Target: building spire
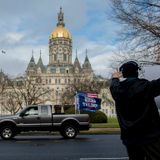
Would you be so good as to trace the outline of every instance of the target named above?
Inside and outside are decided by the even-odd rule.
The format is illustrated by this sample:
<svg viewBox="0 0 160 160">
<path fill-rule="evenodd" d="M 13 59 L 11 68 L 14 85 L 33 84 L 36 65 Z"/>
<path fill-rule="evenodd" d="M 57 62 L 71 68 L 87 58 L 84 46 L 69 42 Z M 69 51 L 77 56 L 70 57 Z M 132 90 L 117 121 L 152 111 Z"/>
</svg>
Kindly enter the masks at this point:
<svg viewBox="0 0 160 160">
<path fill-rule="evenodd" d="M 34 52 L 32 48 L 32 57 L 34 57 Z"/>
<path fill-rule="evenodd" d="M 37 68 L 40 68 L 42 73 L 45 72 L 45 68 L 41 57 L 42 53 L 40 49 L 40 55 L 39 59 L 37 63 Z"/>
<path fill-rule="evenodd" d="M 40 59 L 42 54 L 41 50 L 40 49 Z"/>
<path fill-rule="evenodd" d="M 88 50 L 86 48 L 86 56 L 84 62 L 82 66 L 84 72 L 87 73 L 92 73 L 92 66 L 91 66 L 87 53 L 88 55 Z"/>
<path fill-rule="evenodd" d="M 76 58 L 78 58 L 77 53 L 77 48 L 76 51 Z"/>
<path fill-rule="evenodd" d="M 34 52 L 32 48 L 32 55 L 30 60 L 30 64 L 31 63 L 35 64 L 34 56 Z"/>
<path fill-rule="evenodd" d="M 60 12 L 58 14 L 58 21 L 57 26 L 63 26 L 64 27 L 65 26 L 64 19 L 64 14 L 62 10 L 62 7 L 60 7 Z"/>
<path fill-rule="evenodd" d="M 88 50 L 86 48 L 86 53 L 85 62 L 89 63 L 88 62 L 90 63 L 88 57 Z"/>
<path fill-rule="evenodd" d="M 35 72 L 36 66 L 33 53 L 33 49 L 32 52 L 32 56 L 28 65 L 27 68 L 26 72 L 28 73 L 33 72 Z"/>
<path fill-rule="evenodd" d="M 76 50 L 76 57 L 74 63 L 74 68 L 75 70 L 78 69 L 78 72 L 81 71 L 81 67 L 80 63 L 78 59 L 77 48 Z"/>
<path fill-rule="evenodd" d="M 88 52 L 87 48 L 86 47 L 86 57 Z"/>
</svg>

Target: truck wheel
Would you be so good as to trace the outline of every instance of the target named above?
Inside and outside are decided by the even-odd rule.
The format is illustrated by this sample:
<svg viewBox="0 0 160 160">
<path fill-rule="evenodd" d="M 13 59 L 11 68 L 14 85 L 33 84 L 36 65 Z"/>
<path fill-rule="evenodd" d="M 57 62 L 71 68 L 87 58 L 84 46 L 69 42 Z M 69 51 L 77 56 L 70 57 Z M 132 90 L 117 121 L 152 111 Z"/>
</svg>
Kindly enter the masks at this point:
<svg viewBox="0 0 160 160">
<path fill-rule="evenodd" d="M 75 126 L 68 124 L 64 126 L 60 132 L 63 137 L 67 139 L 72 139 L 76 137 L 78 132 L 78 131 Z"/>
<path fill-rule="evenodd" d="M 0 134 L 1 138 L 7 140 L 13 138 L 15 134 L 14 133 L 14 128 L 11 126 L 5 126 L 0 129 Z"/>
</svg>

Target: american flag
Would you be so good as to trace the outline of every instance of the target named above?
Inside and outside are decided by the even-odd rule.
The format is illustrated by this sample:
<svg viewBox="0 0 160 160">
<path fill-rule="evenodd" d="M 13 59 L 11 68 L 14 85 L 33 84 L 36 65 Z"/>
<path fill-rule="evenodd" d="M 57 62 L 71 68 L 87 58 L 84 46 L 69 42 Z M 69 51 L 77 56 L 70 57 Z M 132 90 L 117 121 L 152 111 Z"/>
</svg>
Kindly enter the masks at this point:
<svg viewBox="0 0 160 160">
<path fill-rule="evenodd" d="M 97 98 L 99 96 L 95 93 L 87 93 L 87 97 L 92 98 Z"/>
<path fill-rule="evenodd" d="M 96 93 L 91 93 L 79 91 L 78 90 L 76 94 L 75 105 L 76 103 L 75 108 L 76 106 L 78 110 L 84 110 L 88 111 L 95 112 L 101 108 L 101 100 L 102 99 L 98 98 L 98 94 Z"/>
</svg>

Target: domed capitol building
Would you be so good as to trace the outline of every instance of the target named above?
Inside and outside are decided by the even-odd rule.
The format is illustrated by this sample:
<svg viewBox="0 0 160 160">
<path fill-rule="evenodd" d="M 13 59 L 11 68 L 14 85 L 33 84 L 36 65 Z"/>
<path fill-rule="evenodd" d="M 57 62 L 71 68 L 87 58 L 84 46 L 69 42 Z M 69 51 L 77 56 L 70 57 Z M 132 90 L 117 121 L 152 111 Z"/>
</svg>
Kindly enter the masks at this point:
<svg viewBox="0 0 160 160">
<path fill-rule="evenodd" d="M 109 117 L 116 116 L 115 109 L 109 90 L 105 84 L 108 80 L 102 77 L 96 76 L 94 73 L 87 54 L 87 50 L 84 54 L 84 61 L 82 65 L 80 63 L 76 52 L 74 63 L 72 60 L 72 37 L 70 32 L 66 29 L 64 21 L 64 14 L 61 7 L 58 15 L 58 19 L 57 26 L 54 28 L 49 37 L 49 60 L 47 65 L 44 65 L 42 60 L 41 53 L 39 58 L 37 62 L 35 61 L 33 53 L 26 68 L 24 76 L 21 76 L 11 79 L 5 75 L 1 70 L 0 75 L 0 83 L 1 81 L 0 90 L 0 115 L 7 114 L 14 114 L 21 109 L 27 105 L 38 104 L 50 104 L 54 106 L 55 111 L 52 111 L 57 113 L 62 112 L 70 106 L 74 104 L 74 96 L 75 92 L 79 89 L 83 91 L 97 90 L 96 93 L 98 93 L 98 97 L 102 99 L 101 107 L 101 111 L 105 113 Z"/>
<path fill-rule="evenodd" d="M 49 103 L 56 105 L 60 105 L 61 102 L 60 99 L 62 95 L 66 89 L 68 85 L 74 82 L 79 82 L 84 79 L 88 79 L 92 80 L 94 75 L 89 59 L 87 55 L 87 51 L 86 51 L 84 63 L 81 65 L 78 58 L 76 52 L 76 57 L 74 61 L 74 63 L 72 63 L 72 37 L 70 32 L 66 29 L 64 21 L 64 14 L 62 10 L 62 8 L 60 8 L 60 10 L 58 14 L 58 21 L 57 25 L 51 34 L 49 38 L 49 61 L 48 65 L 45 66 L 41 57 L 41 52 L 38 62 L 36 63 L 33 55 L 33 53 L 27 68 L 26 73 L 27 77 L 32 77 L 30 78 L 34 79 L 35 83 L 40 83 L 49 88 L 52 89 L 53 93 L 52 98 L 48 99 Z"/>
</svg>

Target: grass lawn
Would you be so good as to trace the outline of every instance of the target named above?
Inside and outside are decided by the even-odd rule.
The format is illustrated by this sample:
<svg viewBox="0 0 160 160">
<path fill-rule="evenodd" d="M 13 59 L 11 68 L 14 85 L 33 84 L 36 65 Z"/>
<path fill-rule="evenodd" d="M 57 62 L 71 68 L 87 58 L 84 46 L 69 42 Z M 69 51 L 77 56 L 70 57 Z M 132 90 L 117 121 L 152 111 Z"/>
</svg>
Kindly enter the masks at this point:
<svg viewBox="0 0 160 160">
<path fill-rule="evenodd" d="M 92 128 L 119 128 L 119 126 L 117 118 L 108 118 L 108 123 L 92 123 Z"/>
</svg>

